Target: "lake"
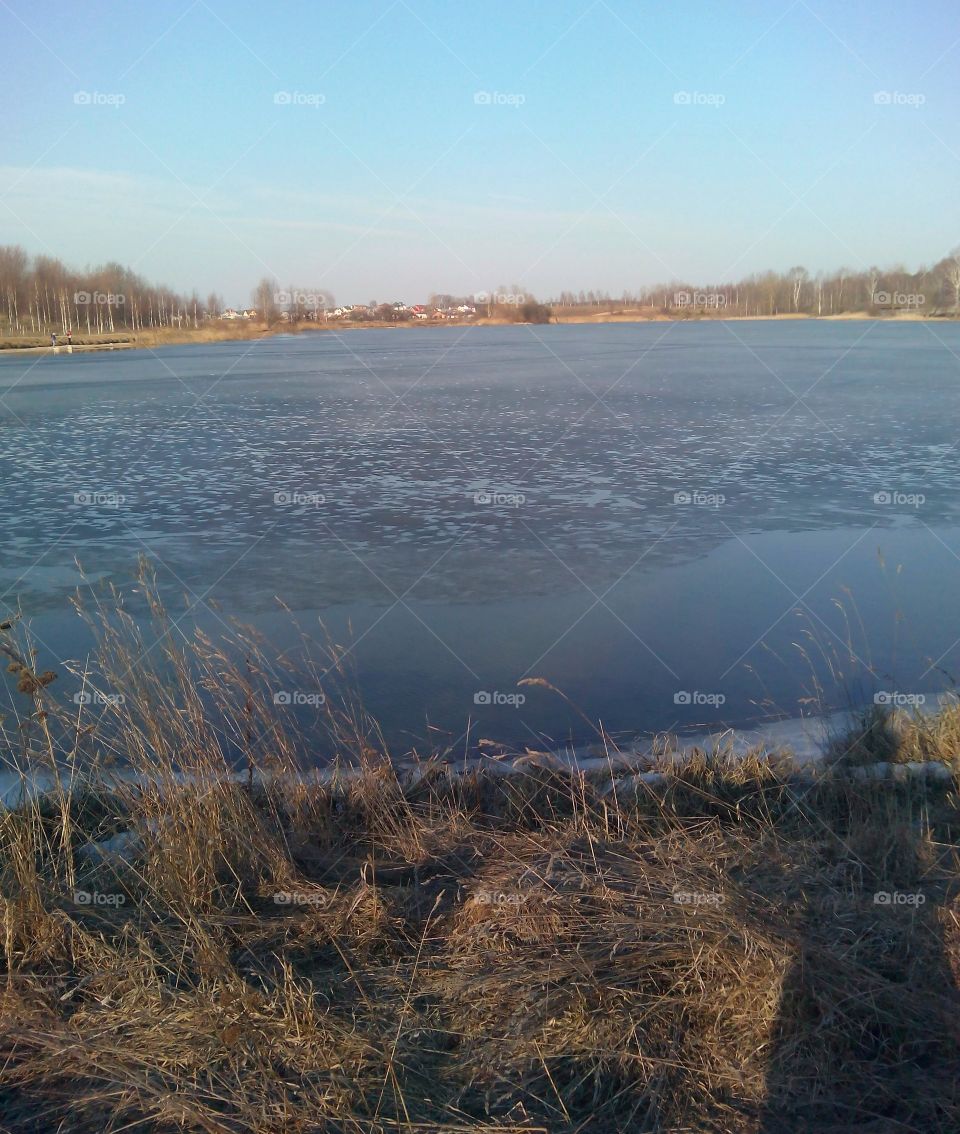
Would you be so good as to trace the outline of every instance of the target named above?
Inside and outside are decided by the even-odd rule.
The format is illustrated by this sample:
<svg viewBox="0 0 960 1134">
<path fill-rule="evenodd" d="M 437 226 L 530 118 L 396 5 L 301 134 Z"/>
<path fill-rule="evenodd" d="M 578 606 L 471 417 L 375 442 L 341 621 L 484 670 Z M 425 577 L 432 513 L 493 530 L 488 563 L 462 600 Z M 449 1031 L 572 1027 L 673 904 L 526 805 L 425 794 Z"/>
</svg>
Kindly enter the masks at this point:
<svg viewBox="0 0 960 1134">
<path fill-rule="evenodd" d="M 960 325 L 949 323 L 757 322 L 374 330 L 280 336 L 252 343 L 0 358 L 1 609 L 21 609 L 31 620 L 46 665 L 89 648 L 68 598 L 78 586 L 132 583 L 138 554 L 150 555 L 172 605 L 215 633 L 233 616 L 289 641 L 281 598 L 308 632 L 349 644 L 362 699 L 397 746 L 432 737 L 463 746 L 466 734 L 533 744 L 590 734 L 581 714 L 617 734 L 724 727 L 894 694 L 902 699 L 944 688 L 958 661 L 960 630 Z M 517 681 L 542 677 L 564 695 Z"/>
</svg>

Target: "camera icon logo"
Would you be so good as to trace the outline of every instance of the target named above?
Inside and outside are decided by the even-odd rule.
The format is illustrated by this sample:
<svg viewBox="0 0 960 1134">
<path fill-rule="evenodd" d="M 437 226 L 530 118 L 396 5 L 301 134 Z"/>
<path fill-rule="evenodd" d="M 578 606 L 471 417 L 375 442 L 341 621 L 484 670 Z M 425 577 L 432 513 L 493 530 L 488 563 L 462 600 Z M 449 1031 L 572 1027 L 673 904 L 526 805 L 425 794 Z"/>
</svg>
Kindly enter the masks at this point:
<svg viewBox="0 0 960 1134">
<path fill-rule="evenodd" d="M 692 702 L 692 694 L 688 691 L 679 691 L 674 694 L 673 701 L 675 705 L 681 706 L 690 705 Z"/>
<path fill-rule="evenodd" d="M 73 894 L 73 902 L 78 905 L 89 905 L 92 901 L 92 895 L 89 891 L 77 890 Z"/>
<path fill-rule="evenodd" d="M 674 93 L 673 100 L 676 105 L 691 105 L 692 101 L 692 96 L 690 92 L 686 91 L 678 91 Z"/>
<path fill-rule="evenodd" d="M 274 105 L 290 105 L 292 101 L 292 96 L 290 91 L 278 91 L 274 93 L 273 99 Z"/>
<path fill-rule="evenodd" d="M 273 704 L 281 706 L 289 706 L 292 702 L 292 698 L 290 693 L 286 691 L 279 691 L 273 695 Z"/>
<path fill-rule="evenodd" d="M 490 692 L 486 691 L 479 691 L 474 694 L 474 704 L 480 706 L 488 705 L 492 704 L 492 696 Z"/>
<path fill-rule="evenodd" d="M 489 91 L 476 91 L 473 97 L 476 105 L 490 105 L 492 101 L 492 97 Z"/>
</svg>

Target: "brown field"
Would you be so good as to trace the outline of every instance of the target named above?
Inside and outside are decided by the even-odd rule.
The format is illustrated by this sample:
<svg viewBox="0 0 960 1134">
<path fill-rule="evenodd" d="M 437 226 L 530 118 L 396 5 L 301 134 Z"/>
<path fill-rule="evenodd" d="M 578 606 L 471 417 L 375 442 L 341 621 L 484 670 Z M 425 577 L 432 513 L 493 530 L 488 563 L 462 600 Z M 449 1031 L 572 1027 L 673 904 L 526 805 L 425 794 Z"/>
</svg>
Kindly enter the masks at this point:
<svg viewBox="0 0 960 1134">
<path fill-rule="evenodd" d="M 731 315 L 724 310 L 703 310 L 679 312 L 665 314 L 662 309 L 653 307 L 600 309 L 594 308 L 571 308 L 553 307 L 553 323 L 591 323 L 725 321 L 820 321 L 872 320 L 916 322 L 926 320 L 937 320 L 956 317 L 949 314 L 921 314 L 915 311 L 895 312 L 881 315 L 863 311 L 821 316 L 789 313 L 770 315 Z"/>
<path fill-rule="evenodd" d="M 305 324 L 278 324 L 268 328 L 264 323 L 232 322 L 209 324 L 196 328 L 158 328 L 134 332 L 126 330 L 100 335 L 75 334 L 73 340 L 74 350 L 127 349 L 133 348 L 148 349 L 164 346 L 197 343 L 251 341 L 278 334 L 336 333 L 359 328 L 400 329 L 414 325 L 419 327 L 437 325 L 432 323 L 387 323 L 376 321 L 362 323 L 338 322 L 325 325 Z M 0 337 L 0 351 L 42 353 L 51 351 L 49 335 L 29 336 L 15 336 Z M 65 339 L 60 335 L 58 342 L 59 354 L 67 354 Z M 473 320 L 472 324 L 489 323 L 503 324 L 508 320 Z M 441 324 L 447 326 L 463 326 L 467 323 L 457 320 L 449 320 Z"/>
</svg>

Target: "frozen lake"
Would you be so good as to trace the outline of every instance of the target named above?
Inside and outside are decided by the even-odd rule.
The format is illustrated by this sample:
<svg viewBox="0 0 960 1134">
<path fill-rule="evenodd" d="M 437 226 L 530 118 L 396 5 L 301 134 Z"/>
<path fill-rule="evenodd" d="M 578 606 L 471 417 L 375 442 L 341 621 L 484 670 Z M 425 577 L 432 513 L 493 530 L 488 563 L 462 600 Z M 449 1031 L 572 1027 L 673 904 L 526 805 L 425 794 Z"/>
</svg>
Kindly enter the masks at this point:
<svg viewBox="0 0 960 1134">
<path fill-rule="evenodd" d="M 287 631 L 276 598 L 293 608 L 302 627 L 350 643 L 362 698 L 399 744 L 435 725 L 454 742 L 465 733 L 515 741 L 587 735 L 586 724 L 559 698 L 544 688 L 516 687 L 523 677 L 543 677 L 610 731 L 714 728 L 807 711 L 818 682 L 825 708 L 887 692 L 906 696 L 947 686 L 960 652 L 960 325 L 851 322 L 712 323 L 356 331 L 145 351 L 0 358 L 1 594 L 4 614 L 19 606 L 34 624 L 47 665 L 87 648 L 67 598 L 81 582 L 77 558 L 92 581 L 130 585 L 138 553 L 150 555 L 176 611 L 190 601 L 196 619 L 215 632 L 228 615 L 257 623 L 282 641 Z"/>
</svg>

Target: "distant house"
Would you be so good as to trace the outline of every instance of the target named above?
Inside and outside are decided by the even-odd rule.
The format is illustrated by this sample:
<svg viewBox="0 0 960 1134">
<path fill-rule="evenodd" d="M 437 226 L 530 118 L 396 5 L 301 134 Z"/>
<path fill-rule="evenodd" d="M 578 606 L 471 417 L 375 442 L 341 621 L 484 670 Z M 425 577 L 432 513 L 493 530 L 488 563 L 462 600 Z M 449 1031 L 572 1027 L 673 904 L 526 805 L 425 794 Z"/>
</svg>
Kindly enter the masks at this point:
<svg viewBox="0 0 960 1134">
<path fill-rule="evenodd" d="M 242 317 L 240 312 L 232 308 L 227 308 L 220 316 L 221 319 L 230 320 L 234 320 Z"/>
<path fill-rule="evenodd" d="M 256 309 L 247 309 L 242 312 L 242 317 L 246 319 L 253 319 L 257 318 L 257 313 Z"/>
</svg>

